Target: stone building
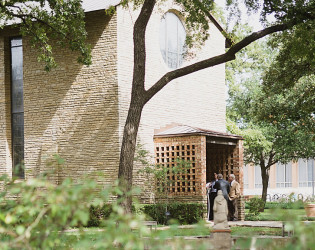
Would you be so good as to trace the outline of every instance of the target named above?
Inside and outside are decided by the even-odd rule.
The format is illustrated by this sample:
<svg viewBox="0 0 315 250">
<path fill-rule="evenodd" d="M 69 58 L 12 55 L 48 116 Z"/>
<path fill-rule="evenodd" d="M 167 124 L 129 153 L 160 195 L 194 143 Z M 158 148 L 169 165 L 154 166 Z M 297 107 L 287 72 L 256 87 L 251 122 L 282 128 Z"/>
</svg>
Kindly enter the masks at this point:
<svg viewBox="0 0 315 250">
<path fill-rule="evenodd" d="M 21 36 L 9 26 L 2 30 L 0 34 L 0 160 L 0 174 L 6 173 L 11 175 L 17 163 L 24 161 L 25 171 L 19 171 L 16 175 L 26 179 L 33 177 L 49 169 L 47 165 L 53 154 L 57 154 L 65 160 L 65 164 L 53 175 L 52 180 L 59 184 L 65 177 L 81 178 L 87 174 L 96 177 L 101 185 L 110 184 L 117 178 L 120 146 L 124 124 L 129 104 L 133 67 L 133 50 L 132 27 L 139 12 L 116 6 L 116 13 L 110 17 L 103 11 L 111 5 L 117 5 L 119 1 L 94 0 L 82 2 L 86 12 L 86 27 L 88 34 L 88 41 L 92 47 L 92 64 L 88 67 L 77 63 L 76 54 L 67 49 L 53 48 L 58 67 L 50 72 L 45 72 L 43 65 L 37 61 L 37 50 L 31 47 L 29 39 Z M 172 81 L 151 100 L 144 108 L 137 141 L 157 159 L 157 150 L 162 150 L 163 146 L 168 147 L 168 153 L 172 154 L 171 149 L 186 154 L 195 152 L 197 161 L 195 163 L 196 179 L 187 195 L 197 201 L 205 201 L 205 184 L 213 170 L 223 170 L 225 175 L 232 172 L 241 175 L 242 159 L 240 137 L 225 134 L 225 66 L 222 64 Z M 183 44 L 185 40 L 185 26 L 178 7 L 171 2 L 166 3 L 155 10 L 149 22 L 146 35 L 147 47 L 146 88 L 150 87 L 167 71 L 207 58 L 225 53 L 225 38 L 218 29 L 218 25 L 210 24 L 210 37 L 192 60 L 183 58 Z M 137 173 L 143 166 L 135 164 L 134 183 L 144 189 L 153 185 L 146 185 L 146 177 Z M 141 196 L 143 202 L 151 202 L 153 196 L 150 190 Z M 175 121 L 177 134 L 170 134 L 166 132 Z M 183 124 L 192 130 L 187 136 L 178 125 Z M 177 146 L 185 147 L 184 151 L 177 150 Z M 212 161 L 216 162 L 216 167 L 212 170 Z M 194 145 L 196 151 L 192 151 Z"/>
</svg>

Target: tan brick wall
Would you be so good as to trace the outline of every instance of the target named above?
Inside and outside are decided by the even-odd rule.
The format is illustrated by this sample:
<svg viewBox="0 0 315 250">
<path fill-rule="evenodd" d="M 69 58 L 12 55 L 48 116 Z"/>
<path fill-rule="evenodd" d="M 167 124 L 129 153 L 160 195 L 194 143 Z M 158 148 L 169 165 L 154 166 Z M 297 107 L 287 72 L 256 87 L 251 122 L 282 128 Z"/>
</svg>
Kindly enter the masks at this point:
<svg viewBox="0 0 315 250">
<path fill-rule="evenodd" d="M 11 109 L 10 86 L 10 53 L 9 40 L 5 36 L 1 36 L 0 39 L 0 139 L 0 175 L 5 174 L 12 175 L 12 169 L 11 146 Z M 3 34 L 7 34 L 7 32 L 3 31 Z M 11 31 L 11 34 L 14 34 L 14 31 Z"/>
<path fill-rule="evenodd" d="M 209 69 L 206 69 L 178 79 L 174 80 L 152 99 L 145 107 L 143 111 L 139 133 L 138 142 L 144 145 L 145 149 L 149 151 L 153 154 L 153 138 L 154 130 L 174 122 L 204 128 L 225 132 L 225 65 L 220 65 Z M 118 15 L 118 68 L 120 124 L 120 135 L 122 133 L 130 98 L 130 93 L 133 70 L 133 59 L 132 26 L 136 20 L 137 12 L 134 13 L 130 10 L 126 10 L 119 7 L 117 11 Z M 146 35 L 146 50 L 147 54 L 146 75 L 146 88 L 150 87 L 156 81 L 169 70 L 164 62 L 160 52 L 159 37 L 160 22 L 161 18 L 165 12 L 171 9 L 177 9 L 179 8 L 171 3 L 166 3 L 166 5 L 153 13 L 151 20 L 149 22 Z M 201 51 L 197 52 L 197 57 L 184 63 L 183 66 L 213 56 L 224 53 L 225 40 L 218 30 L 212 25 L 210 25 L 210 37 Z M 135 170 L 135 184 L 142 185 L 146 178 L 142 176 L 137 175 L 137 170 L 142 167 L 136 163 Z"/>
<path fill-rule="evenodd" d="M 101 183 L 107 183 L 113 181 L 117 175 L 117 166 L 119 161 L 118 130 L 118 104 L 117 65 L 117 17 L 107 18 L 103 10 L 98 12 L 88 13 L 86 19 L 88 35 L 88 41 L 92 46 L 92 65 L 88 67 L 78 64 L 76 54 L 65 48 L 54 48 L 55 58 L 59 66 L 50 72 L 44 72 L 42 63 L 38 63 L 36 57 L 37 51 L 31 47 L 27 38 L 23 38 L 24 68 L 24 86 L 25 140 L 25 156 L 26 178 L 30 177 L 47 170 L 46 163 L 51 160 L 51 155 L 58 153 L 65 161 L 65 166 L 52 179 L 59 183 L 65 176 L 71 176 L 75 178 L 80 178 L 87 174 L 99 177 Z M 11 135 L 5 136 L 3 131 L 1 135 L 1 147 L 5 146 Z M 1 118 L 1 128 L 10 132 L 10 126 Z M 1 88 L 1 97 L 3 94 L 4 88 Z M 5 108 L 2 101 L 1 109 Z M 6 151 L 6 157 L 11 154 Z M 10 165 L 5 166 L 10 171 Z M 103 178 L 98 171 L 105 175 Z"/>
</svg>

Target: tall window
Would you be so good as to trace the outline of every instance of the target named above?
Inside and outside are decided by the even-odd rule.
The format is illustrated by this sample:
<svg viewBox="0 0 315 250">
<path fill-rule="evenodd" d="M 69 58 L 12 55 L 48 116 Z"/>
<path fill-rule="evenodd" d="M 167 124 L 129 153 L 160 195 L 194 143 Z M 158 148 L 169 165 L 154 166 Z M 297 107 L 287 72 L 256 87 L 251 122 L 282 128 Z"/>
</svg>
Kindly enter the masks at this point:
<svg viewBox="0 0 315 250">
<path fill-rule="evenodd" d="M 256 166 L 255 164 L 254 170 L 255 174 L 254 172 L 255 176 L 255 188 L 262 188 L 263 185 L 262 184 L 261 168 L 260 166 Z"/>
<path fill-rule="evenodd" d="M 299 186 L 302 187 L 312 187 L 312 182 L 314 182 L 315 178 L 314 163 L 314 159 L 307 159 L 309 160 L 303 159 L 299 159 L 298 163 L 299 175 Z"/>
<path fill-rule="evenodd" d="M 24 116 L 23 93 L 23 57 L 22 42 L 22 38 L 12 38 L 11 41 L 11 104 L 12 126 L 12 144 L 13 166 L 13 176 L 24 178 L 24 168 L 23 164 L 24 158 Z"/>
<path fill-rule="evenodd" d="M 276 170 L 276 186 L 279 187 L 292 187 L 292 164 L 291 162 L 287 164 L 285 164 L 277 163 Z"/>
<path fill-rule="evenodd" d="M 171 12 L 167 12 L 162 18 L 160 26 L 160 49 L 164 60 L 168 67 L 174 69 L 180 67 L 183 61 L 184 48 L 186 36 L 185 28 L 180 20 L 175 14 Z"/>
</svg>

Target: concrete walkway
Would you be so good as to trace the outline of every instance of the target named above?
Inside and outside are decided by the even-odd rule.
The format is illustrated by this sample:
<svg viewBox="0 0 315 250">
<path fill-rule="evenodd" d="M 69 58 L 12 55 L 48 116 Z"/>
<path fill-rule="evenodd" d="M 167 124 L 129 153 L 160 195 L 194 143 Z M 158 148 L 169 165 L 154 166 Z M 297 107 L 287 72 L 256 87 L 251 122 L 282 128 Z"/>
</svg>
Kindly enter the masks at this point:
<svg viewBox="0 0 315 250">
<path fill-rule="evenodd" d="M 282 228 L 282 221 L 229 221 L 228 223 L 230 227 L 237 226 L 255 227 L 263 227 L 278 228 Z M 213 222 L 208 222 L 206 223 L 212 226 L 213 226 Z"/>
<path fill-rule="evenodd" d="M 228 223 L 230 227 L 240 226 L 253 227 L 261 227 L 278 228 L 282 228 L 282 221 L 229 221 Z M 177 227 L 180 228 L 194 228 L 197 226 L 195 225 L 181 225 Z M 213 227 L 214 223 L 211 221 L 207 221 L 205 225 L 209 227 Z M 165 230 L 169 228 L 169 226 L 166 226 L 162 227 L 158 227 L 157 230 Z"/>
</svg>

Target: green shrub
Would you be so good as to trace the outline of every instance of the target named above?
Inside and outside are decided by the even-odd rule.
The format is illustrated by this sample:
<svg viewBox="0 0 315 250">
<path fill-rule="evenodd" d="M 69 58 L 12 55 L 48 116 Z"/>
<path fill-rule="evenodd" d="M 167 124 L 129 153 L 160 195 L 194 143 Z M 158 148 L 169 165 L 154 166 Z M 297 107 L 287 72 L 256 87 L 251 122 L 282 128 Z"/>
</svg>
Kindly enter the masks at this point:
<svg viewBox="0 0 315 250">
<path fill-rule="evenodd" d="M 277 202 L 266 202 L 265 205 L 265 209 L 304 209 L 304 203 L 302 200 L 298 200 L 294 202 L 283 202 L 285 201 Z M 250 203 L 249 201 L 245 203 L 245 209 L 250 209 Z"/>
<path fill-rule="evenodd" d="M 266 202 L 265 207 L 265 209 L 274 209 L 278 208 L 283 209 L 302 209 L 304 208 L 304 204 L 302 200 L 298 200 L 294 202 Z"/>
<path fill-rule="evenodd" d="M 99 206 L 91 206 L 89 210 L 89 220 L 87 224 L 87 227 L 98 227 L 100 226 L 102 221 L 108 218 L 112 212 L 112 208 L 111 204 L 106 204 L 101 207 Z"/>
<path fill-rule="evenodd" d="M 264 207 L 264 202 L 261 198 L 255 197 L 250 199 L 248 205 L 249 203 L 249 213 L 255 215 L 259 215 L 259 214 L 262 210 Z"/>
<path fill-rule="evenodd" d="M 168 204 L 164 203 L 145 205 L 142 209 L 145 214 L 149 216 L 154 220 L 155 220 L 160 224 L 168 224 L 168 220 L 176 220 L 180 224 L 193 224 L 198 222 L 202 218 L 206 208 L 204 204 L 196 203 L 181 203 L 175 202 L 177 203 L 172 203 Z M 168 211 L 169 215 L 165 215 Z"/>
</svg>

